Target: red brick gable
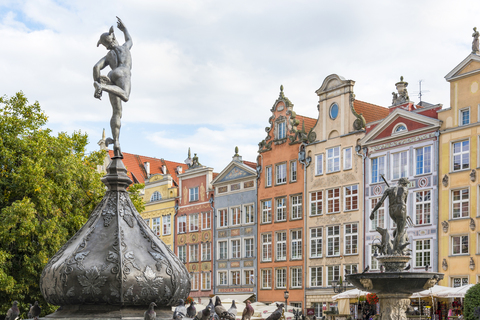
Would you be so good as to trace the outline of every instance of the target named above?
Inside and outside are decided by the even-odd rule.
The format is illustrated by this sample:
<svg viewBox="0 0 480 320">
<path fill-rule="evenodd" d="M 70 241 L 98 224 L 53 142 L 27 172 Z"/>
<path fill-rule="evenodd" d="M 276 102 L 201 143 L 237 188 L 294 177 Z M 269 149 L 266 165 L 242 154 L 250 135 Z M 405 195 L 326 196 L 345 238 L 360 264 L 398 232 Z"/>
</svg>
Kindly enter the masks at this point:
<svg viewBox="0 0 480 320">
<path fill-rule="evenodd" d="M 144 183 L 147 178 L 147 174 L 144 167 L 145 162 L 150 162 L 150 174 L 170 174 L 174 182 L 178 187 L 178 179 L 176 169 L 179 165 L 183 168 L 183 172 L 189 168 L 186 164 L 145 156 L 144 156 L 123 152 L 123 162 L 127 170 L 127 174 L 134 183 Z M 107 150 L 111 159 L 114 155 L 112 150 Z M 162 172 L 163 165 L 166 165 L 167 172 Z"/>
<path fill-rule="evenodd" d="M 402 123 L 406 125 L 408 131 L 411 131 L 417 129 L 424 128 L 430 126 L 430 125 L 402 117 L 399 117 L 396 119 L 375 136 L 374 140 L 380 139 L 391 136 L 394 129 L 397 124 Z"/>
</svg>

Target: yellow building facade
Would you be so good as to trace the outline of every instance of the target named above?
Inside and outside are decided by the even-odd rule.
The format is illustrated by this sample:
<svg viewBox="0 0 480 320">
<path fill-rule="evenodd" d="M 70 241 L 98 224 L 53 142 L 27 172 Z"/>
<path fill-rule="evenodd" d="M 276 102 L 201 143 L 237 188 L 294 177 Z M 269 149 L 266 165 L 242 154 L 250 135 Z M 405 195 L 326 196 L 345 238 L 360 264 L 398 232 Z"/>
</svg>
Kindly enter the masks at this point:
<svg viewBox="0 0 480 320">
<path fill-rule="evenodd" d="M 145 189 L 144 196 L 145 210 L 141 215 L 157 236 L 173 251 L 174 246 L 174 227 L 175 205 L 175 201 L 178 194 L 178 188 L 174 185 L 172 177 L 170 174 L 155 174 L 145 181 Z"/>
<path fill-rule="evenodd" d="M 445 274 L 444 279 L 438 284 L 453 287 L 480 282 L 480 212 L 478 207 L 479 187 L 479 175 L 480 159 L 479 155 L 480 129 L 480 56 L 472 53 L 451 71 L 445 78 L 450 84 L 450 107 L 439 111 L 438 119 L 443 121 L 440 131 L 439 182 L 439 264 L 438 269 Z"/>
</svg>

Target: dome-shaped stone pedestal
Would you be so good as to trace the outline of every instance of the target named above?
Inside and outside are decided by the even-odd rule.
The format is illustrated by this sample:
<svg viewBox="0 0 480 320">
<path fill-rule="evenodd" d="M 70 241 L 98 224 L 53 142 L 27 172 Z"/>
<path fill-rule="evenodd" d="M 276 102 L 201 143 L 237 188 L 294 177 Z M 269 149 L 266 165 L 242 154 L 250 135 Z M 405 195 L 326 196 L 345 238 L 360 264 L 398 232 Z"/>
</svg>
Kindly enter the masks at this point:
<svg viewBox="0 0 480 320">
<path fill-rule="evenodd" d="M 54 318 L 122 318 L 143 317 L 143 313 L 152 301 L 158 305 L 157 318 L 160 316 L 162 308 L 167 311 L 169 306 L 176 305 L 179 299 L 186 299 L 190 291 L 189 273 L 182 262 L 175 255 L 152 231 L 146 224 L 133 205 L 126 190 L 131 183 L 121 159 L 115 157 L 107 168 L 107 174 L 102 180 L 108 188 L 104 198 L 91 214 L 87 222 L 50 260 L 42 272 L 40 283 L 40 287 L 45 300 L 54 305 L 62 306 L 62 310 L 48 316 Z"/>
</svg>

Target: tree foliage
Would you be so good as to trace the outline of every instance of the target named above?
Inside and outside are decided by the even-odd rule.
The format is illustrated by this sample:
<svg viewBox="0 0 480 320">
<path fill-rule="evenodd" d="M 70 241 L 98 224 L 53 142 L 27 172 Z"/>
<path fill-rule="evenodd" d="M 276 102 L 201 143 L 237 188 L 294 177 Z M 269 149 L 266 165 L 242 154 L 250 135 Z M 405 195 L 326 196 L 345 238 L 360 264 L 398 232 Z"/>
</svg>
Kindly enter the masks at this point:
<svg viewBox="0 0 480 320">
<path fill-rule="evenodd" d="M 77 131 L 70 135 L 62 132 L 55 136 L 46 128 L 47 118 L 37 102 L 29 104 L 23 93 L 18 93 L 14 96 L 0 98 L 0 289 L 0 314 L 5 315 L 13 300 L 18 300 L 22 318 L 26 318 L 28 304 L 38 300 L 42 306 L 42 316 L 52 312 L 55 307 L 46 304 L 39 290 L 39 281 L 42 270 L 48 261 L 60 248 L 86 221 L 89 215 L 105 194 L 105 187 L 100 180 L 101 176 L 96 170 L 97 166 L 103 163 L 105 152 L 93 152 L 86 155 L 87 135 Z M 135 199 L 135 191 L 131 197 Z"/>
<path fill-rule="evenodd" d="M 464 302 L 464 316 L 466 320 L 478 320 L 480 319 L 480 315 L 478 314 L 476 309 L 480 306 L 480 283 L 477 283 L 477 284 L 473 286 L 469 289 L 465 295 Z"/>
</svg>

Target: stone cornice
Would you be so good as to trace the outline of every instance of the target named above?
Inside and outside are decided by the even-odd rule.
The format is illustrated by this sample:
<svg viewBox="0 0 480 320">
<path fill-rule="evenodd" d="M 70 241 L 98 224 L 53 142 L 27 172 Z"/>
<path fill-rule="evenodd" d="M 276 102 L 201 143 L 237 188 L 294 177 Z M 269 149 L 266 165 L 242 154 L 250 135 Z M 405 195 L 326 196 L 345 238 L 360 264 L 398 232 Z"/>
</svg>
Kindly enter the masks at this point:
<svg viewBox="0 0 480 320">
<path fill-rule="evenodd" d="M 410 144 L 410 143 L 429 139 L 433 138 L 437 134 L 434 132 L 433 132 L 421 135 L 417 135 L 417 136 L 399 140 L 374 146 L 368 147 L 369 151 L 369 152 L 373 152 L 384 149 L 395 147 L 401 145 Z"/>
</svg>

